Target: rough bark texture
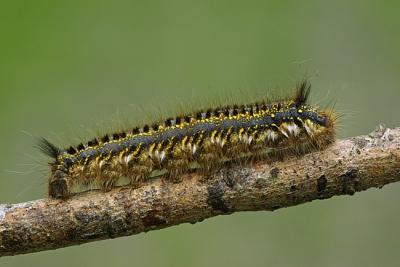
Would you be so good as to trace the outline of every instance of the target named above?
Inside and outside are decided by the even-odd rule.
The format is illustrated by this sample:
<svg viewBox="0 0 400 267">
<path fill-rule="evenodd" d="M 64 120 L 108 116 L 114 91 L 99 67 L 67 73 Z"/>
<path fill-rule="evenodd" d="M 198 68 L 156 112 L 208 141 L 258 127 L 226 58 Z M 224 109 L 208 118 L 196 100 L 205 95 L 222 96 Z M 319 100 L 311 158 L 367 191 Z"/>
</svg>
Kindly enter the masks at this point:
<svg viewBox="0 0 400 267">
<path fill-rule="evenodd" d="M 128 186 L 116 188 L 109 192 L 94 191 L 77 194 L 65 201 L 52 199 L 43 199 L 12 205 L 0 205 L 0 256 L 7 256 L 60 248 L 105 239 L 136 234 L 189 222 L 195 223 L 214 216 L 231 214 L 240 211 L 274 210 L 304 203 L 317 199 L 326 199 L 336 195 L 352 195 L 357 192 L 395 182 L 400 180 L 400 128 L 386 129 L 384 125 L 380 125 L 377 131 L 367 136 L 361 136 L 345 140 L 338 140 L 326 150 L 280 161 L 259 161 L 250 166 L 242 166 L 221 170 L 215 174 L 213 178 L 205 180 L 195 174 L 185 175 L 180 183 L 174 183 L 162 178 L 154 179 L 140 188 L 134 189 Z"/>
</svg>

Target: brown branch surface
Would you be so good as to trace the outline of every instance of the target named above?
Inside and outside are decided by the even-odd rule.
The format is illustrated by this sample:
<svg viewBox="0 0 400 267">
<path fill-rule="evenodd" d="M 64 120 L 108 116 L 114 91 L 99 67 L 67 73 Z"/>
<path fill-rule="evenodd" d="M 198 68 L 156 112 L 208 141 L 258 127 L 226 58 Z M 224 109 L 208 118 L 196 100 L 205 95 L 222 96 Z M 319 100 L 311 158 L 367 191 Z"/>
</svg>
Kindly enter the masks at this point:
<svg viewBox="0 0 400 267">
<path fill-rule="evenodd" d="M 345 140 L 338 140 L 326 150 L 276 162 L 261 161 L 249 166 L 236 167 L 218 171 L 212 179 L 205 180 L 194 174 L 185 175 L 181 183 L 175 183 L 163 178 L 153 179 L 142 187 L 135 189 L 128 186 L 116 188 L 106 193 L 97 190 L 78 194 L 65 201 L 52 199 L 43 199 L 12 205 L 0 205 L 0 256 L 8 256 L 60 248 L 105 239 L 131 235 L 185 223 L 195 223 L 214 216 L 231 214 L 240 211 L 255 211 L 264 210 L 271 211 L 285 207 L 293 206 L 318 199 L 327 199 L 335 195 L 349 195 L 374 187 L 380 188 L 386 184 L 400 181 L 400 128 L 386 129 L 384 125 L 380 125 L 378 130 L 368 136 L 361 136 Z"/>
</svg>

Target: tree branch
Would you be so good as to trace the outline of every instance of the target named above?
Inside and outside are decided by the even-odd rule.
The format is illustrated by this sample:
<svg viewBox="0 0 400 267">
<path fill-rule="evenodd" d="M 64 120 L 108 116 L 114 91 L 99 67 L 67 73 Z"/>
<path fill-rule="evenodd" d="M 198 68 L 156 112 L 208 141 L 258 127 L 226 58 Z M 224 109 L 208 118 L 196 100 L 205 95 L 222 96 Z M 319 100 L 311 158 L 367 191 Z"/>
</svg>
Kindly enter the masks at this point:
<svg viewBox="0 0 400 267">
<path fill-rule="evenodd" d="M 336 195 L 352 195 L 357 192 L 395 182 L 400 180 L 400 128 L 388 129 L 381 124 L 377 131 L 367 136 L 363 136 L 337 141 L 326 150 L 280 161 L 265 160 L 256 162 L 250 166 L 234 167 L 218 171 L 212 179 L 203 179 L 197 174 L 185 174 L 181 183 L 175 183 L 163 178 L 153 179 L 136 190 L 128 186 L 115 188 L 107 193 L 98 190 L 78 194 L 65 201 L 53 199 L 43 199 L 12 205 L 0 205 L 0 256 L 14 255 L 60 248 L 105 239 L 136 234 L 164 228 L 183 223 L 195 223 L 214 216 L 231 214 L 240 211 L 275 210 L 284 207 L 294 206 L 317 199 L 326 199 Z"/>
</svg>

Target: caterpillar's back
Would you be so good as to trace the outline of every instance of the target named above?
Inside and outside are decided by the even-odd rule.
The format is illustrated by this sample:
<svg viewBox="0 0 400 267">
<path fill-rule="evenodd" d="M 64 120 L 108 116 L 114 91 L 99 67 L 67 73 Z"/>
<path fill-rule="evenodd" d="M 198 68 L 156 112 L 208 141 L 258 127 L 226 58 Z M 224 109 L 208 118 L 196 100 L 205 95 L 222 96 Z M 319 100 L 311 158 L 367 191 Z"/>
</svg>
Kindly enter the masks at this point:
<svg viewBox="0 0 400 267">
<path fill-rule="evenodd" d="M 77 185 L 98 185 L 105 190 L 114 187 L 122 176 L 128 179 L 131 185 L 136 187 L 150 175 L 154 170 L 166 170 L 168 177 L 175 181 L 179 181 L 179 176 L 193 167 L 206 176 L 216 169 L 223 162 L 237 162 L 244 158 L 251 160 L 264 155 L 273 155 L 283 158 L 287 155 L 300 155 L 315 150 L 321 150 L 333 142 L 336 131 L 335 118 L 330 111 L 318 109 L 308 103 L 311 86 L 306 80 L 299 84 L 294 98 L 269 102 L 264 101 L 243 105 L 233 105 L 189 112 L 160 122 L 102 136 L 81 144 L 64 149 L 59 148 L 44 138 L 38 140 L 40 151 L 53 159 L 50 163 L 51 173 L 48 182 L 48 194 L 52 197 L 67 198 L 71 193 L 71 188 Z"/>
</svg>

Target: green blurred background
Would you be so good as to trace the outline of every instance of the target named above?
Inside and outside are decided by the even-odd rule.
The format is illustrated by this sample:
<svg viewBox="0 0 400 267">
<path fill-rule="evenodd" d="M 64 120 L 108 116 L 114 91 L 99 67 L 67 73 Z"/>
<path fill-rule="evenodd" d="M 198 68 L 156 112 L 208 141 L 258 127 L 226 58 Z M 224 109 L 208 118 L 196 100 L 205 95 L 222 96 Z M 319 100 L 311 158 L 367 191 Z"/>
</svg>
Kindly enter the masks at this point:
<svg viewBox="0 0 400 267">
<path fill-rule="evenodd" d="M 110 121 L 133 104 L 172 102 L 195 94 L 210 97 L 221 92 L 248 88 L 256 91 L 277 88 L 285 90 L 296 80 L 306 76 L 314 77 L 312 98 L 326 104 L 333 98 L 338 98 L 337 109 L 351 114 L 341 121 L 340 137 L 347 137 L 369 133 L 382 121 L 389 127 L 399 126 L 400 101 L 400 2 L 392 1 L 108 1 L 4 1 L 0 2 L 0 159 L 0 203 L 16 203 L 45 197 L 45 179 L 42 165 L 33 170 L 40 155 L 34 148 L 34 136 L 44 136 L 61 145 L 59 138 L 74 139 L 74 133 L 93 126 L 95 121 Z M 391 184 L 380 190 L 373 189 L 351 196 L 335 197 L 273 212 L 250 212 L 218 217 L 193 225 L 187 224 L 149 233 L 62 249 L 0 259 L 0 266 L 285 266 L 399 266 L 400 262 L 400 203 L 400 184 Z"/>
</svg>

